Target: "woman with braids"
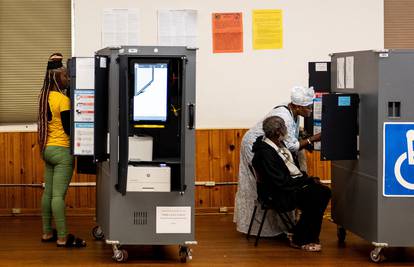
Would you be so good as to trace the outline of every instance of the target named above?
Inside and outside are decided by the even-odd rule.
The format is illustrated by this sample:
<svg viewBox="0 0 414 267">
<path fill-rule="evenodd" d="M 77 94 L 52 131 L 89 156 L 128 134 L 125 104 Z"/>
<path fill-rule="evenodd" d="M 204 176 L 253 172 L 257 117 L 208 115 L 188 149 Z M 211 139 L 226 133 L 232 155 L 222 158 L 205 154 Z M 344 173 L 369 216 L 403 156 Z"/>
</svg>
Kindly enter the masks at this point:
<svg viewBox="0 0 414 267">
<path fill-rule="evenodd" d="M 39 100 L 38 129 L 38 140 L 42 155 L 45 162 L 45 187 L 42 198 L 42 211 L 43 231 L 42 242 L 56 242 L 57 246 L 68 247 L 85 247 L 87 243 L 83 240 L 67 233 L 65 210 L 65 197 L 73 172 L 73 157 L 70 153 L 70 144 L 69 140 L 70 130 L 70 100 L 64 93 L 69 84 L 67 70 L 63 67 L 62 62 L 63 56 L 59 53 L 54 53 L 49 58 L 46 73 L 40 95 Z M 52 214 L 53 216 L 57 230 L 52 229 Z"/>
</svg>

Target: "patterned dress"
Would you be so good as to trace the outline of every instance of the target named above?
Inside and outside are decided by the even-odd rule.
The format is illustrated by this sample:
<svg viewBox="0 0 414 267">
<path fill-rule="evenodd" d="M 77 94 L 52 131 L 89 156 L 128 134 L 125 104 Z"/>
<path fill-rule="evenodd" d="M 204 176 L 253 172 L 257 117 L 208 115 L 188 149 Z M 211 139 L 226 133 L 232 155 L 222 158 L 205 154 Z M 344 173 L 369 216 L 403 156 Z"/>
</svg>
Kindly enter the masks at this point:
<svg viewBox="0 0 414 267">
<path fill-rule="evenodd" d="M 252 147 L 257 138 L 258 137 L 264 135 L 262 127 L 263 120 L 271 116 L 279 116 L 284 120 L 287 128 L 288 134 L 287 138 L 284 141 L 287 148 L 292 152 L 297 153 L 299 148 L 299 143 L 298 139 L 299 133 L 299 125 L 294 119 L 292 113 L 285 106 L 278 106 L 270 111 L 265 117 L 252 128 L 247 131 L 243 138 L 241 143 L 240 154 L 239 177 L 238 182 L 238 189 L 236 194 L 234 216 L 233 220 L 236 224 L 238 232 L 247 233 L 251 217 L 257 197 L 256 186 L 256 181 L 248 166 L 251 162 L 253 157 Z M 281 233 L 285 230 L 285 227 L 280 219 L 276 215 L 273 210 L 269 210 L 260 236 L 275 236 Z M 259 225 L 258 223 L 254 223 L 252 229 L 251 234 L 256 235 Z M 256 219 L 260 220 L 263 215 L 259 208 L 256 214 Z M 290 215 L 294 217 L 294 212 Z"/>
</svg>

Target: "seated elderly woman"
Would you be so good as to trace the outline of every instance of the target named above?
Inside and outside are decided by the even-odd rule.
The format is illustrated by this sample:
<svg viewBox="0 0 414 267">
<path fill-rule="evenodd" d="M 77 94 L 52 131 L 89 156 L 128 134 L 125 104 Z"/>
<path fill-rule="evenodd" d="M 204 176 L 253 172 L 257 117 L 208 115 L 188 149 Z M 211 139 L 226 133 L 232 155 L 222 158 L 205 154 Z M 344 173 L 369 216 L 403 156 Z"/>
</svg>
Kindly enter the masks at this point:
<svg viewBox="0 0 414 267">
<path fill-rule="evenodd" d="M 321 251 L 321 246 L 319 239 L 323 216 L 331 195 L 330 189 L 320 183 L 319 178 L 309 176 L 305 173 L 300 171 L 295 164 L 291 153 L 285 146 L 283 141 L 287 133 L 287 130 L 283 119 L 277 116 L 271 116 L 263 121 L 263 125 L 264 137 L 258 137 L 253 146 L 253 150 L 254 154 L 252 163 L 258 177 L 258 193 L 260 197 L 268 199 L 282 211 L 288 211 L 298 208 L 301 212 L 300 218 L 294 228 L 291 242 L 291 246 L 302 249 L 306 251 Z"/>
</svg>

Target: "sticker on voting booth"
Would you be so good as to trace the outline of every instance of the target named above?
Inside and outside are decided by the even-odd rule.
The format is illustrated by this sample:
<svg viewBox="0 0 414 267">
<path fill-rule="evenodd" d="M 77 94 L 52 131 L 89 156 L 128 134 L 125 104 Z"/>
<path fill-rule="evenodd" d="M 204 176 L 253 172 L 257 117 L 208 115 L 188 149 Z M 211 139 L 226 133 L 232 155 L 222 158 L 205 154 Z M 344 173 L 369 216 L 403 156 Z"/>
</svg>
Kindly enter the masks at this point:
<svg viewBox="0 0 414 267">
<path fill-rule="evenodd" d="M 383 195 L 389 197 L 414 197 L 414 150 L 413 146 L 414 140 L 414 123 L 384 123 L 383 148 Z"/>
</svg>

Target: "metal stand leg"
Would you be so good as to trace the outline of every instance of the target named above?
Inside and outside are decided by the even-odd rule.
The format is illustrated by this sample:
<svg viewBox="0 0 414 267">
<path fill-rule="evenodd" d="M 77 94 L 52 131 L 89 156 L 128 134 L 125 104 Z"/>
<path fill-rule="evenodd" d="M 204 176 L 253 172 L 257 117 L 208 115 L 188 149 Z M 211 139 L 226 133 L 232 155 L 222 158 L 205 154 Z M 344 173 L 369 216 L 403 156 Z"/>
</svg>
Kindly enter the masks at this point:
<svg viewBox="0 0 414 267">
<path fill-rule="evenodd" d="M 256 211 L 257 211 L 257 206 L 256 204 L 251 218 L 251 220 L 249 226 L 248 232 L 246 238 L 249 239 L 253 223 L 254 223 Z"/>
<path fill-rule="evenodd" d="M 266 216 L 268 209 L 269 208 L 265 208 L 264 211 L 264 212 L 260 225 L 256 238 L 255 245 L 256 247 L 258 244 L 258 242 L 260 238 L 260 236 L 262 229 Z"/>
</svg>

